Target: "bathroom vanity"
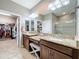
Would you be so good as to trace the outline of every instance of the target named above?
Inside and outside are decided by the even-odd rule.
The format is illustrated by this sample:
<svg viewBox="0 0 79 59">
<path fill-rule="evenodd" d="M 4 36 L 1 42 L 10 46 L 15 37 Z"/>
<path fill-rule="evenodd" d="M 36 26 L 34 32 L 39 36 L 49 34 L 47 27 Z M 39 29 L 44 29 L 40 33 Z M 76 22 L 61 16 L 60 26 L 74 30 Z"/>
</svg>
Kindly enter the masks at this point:
<svg viewBox="0 0 79 59">
<path fill-rule="evenodd" d="M 58 39 L 54 37 L 50 36 L 43 36 L 37 35 L 39 36 L 34 36 L 29 38 L 40 42 L 40 49 L 41 47 L 40 51 L 41 49 L 40 54 L 40 59 L 79 59 L 79 46 L 77 46 L 77 42 L 78 43 L 76 40 L 64 39 Z"/>
<path fill-rule="evenodd" d="M 28 51 L 29 49 L 29 38 L 28 37 L 30 36 L 26 35 L 23 35 L 23 43 L 24 49 L 25 47 Z"/>
<path fill-rule="evenodd" d="M 24 49 L 25 47 L 28 51 L 29 49 L 29 44 L 30 40 L 29 42 L 30 38 L 28 37 L 37 36 L 37 33 L 33 33 L 25 32 L 23 34 L 23 43 Z"/>
<path fill-rule="evenodd" d="M 40 15 L 36 18 L 32 18 L 28 19 L 25 23 L 25 26 L 26 32 L 31 31 L 29 32 L 33 31 L 38 33 L 36 36 L 35 33 L 26 33 L 24 34 L 23 32 L 23 44 L 25 48 L 29 50 L 30 44 L 31 43 L 38 44 L 36 45 L 40 46 L 40 59 L 79 59 L 79 43 L 75 38 L 78 36 L 79 38 L 79 35 L 78 35 L 76 35 L 79 34 L 79 33 L 76 32 L 79 32 L 79 30 L 77 30 L 79 27 L 78 28 L 77 24 L 78 26 L 77 21 L 76 15 L 77 17 L 76 11 L 76 7 L 75 9 L 77 2 L 76 4 L 76 0 L 68 0 L 67 1 L 70 1 L 70 4 L 64 6 L 64 4 L 63 4 L 64 2 L 62 4 L 61 1 L 66 1 L 67 0 L 62 0 L 56 0 L 55 3 L 56 1 L 55 5 L 57 2 L 57 8 L 53 3 L 49 5 L 53 5 L 51 6 L 57 9 L 56 10 L 52 10 L 46 9 L 50 11 L 51 12 L 45 11 L 47 12 L 43 14 L 45 15 L 42 15 L 38 14 Z M 60 7 L 60 3 L 61 5 L 63 7 Z M 42 35 L 39 34 L 44 34 Z M 28 22 L 29 21 L 31 22 Z"/>
<path fill-rule="evenodd" d="M 74 48 L 60 44 L 57 43 L 44 40 L 41 40 L 40 43 L 41 50 L 40 55 L 41 55 L 40 59 L 79 59 L 79 49 Z"/>
<path fill-rule="evenodd" d="M 40 59 L 79 59 L 79 47 L 77 45 L 77 41 L 76 40 L 62 39 L 58 39 L 51 36 L 46 36 L 42 35 L 44 36 L 36 35 L 38 36 L 28 36 L 28 38 L 25 38 L 26 42 L 25 40 L 26 47 L 29 51 L 29 43 L 32 42 L 39 45 L 41 49 L 40 50 Z M 27 37 L 26 34 L 25 36 Z"/>
</svg>

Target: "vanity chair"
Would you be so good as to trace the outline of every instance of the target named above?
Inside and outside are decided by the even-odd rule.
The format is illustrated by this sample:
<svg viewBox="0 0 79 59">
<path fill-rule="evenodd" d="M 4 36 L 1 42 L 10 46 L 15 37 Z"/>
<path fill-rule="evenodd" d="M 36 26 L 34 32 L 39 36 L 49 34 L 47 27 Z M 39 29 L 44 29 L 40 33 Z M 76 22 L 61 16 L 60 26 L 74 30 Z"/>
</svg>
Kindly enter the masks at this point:
<svg viewBox="0 0 79 59">
<path fill-rule="evenodd" d="M 33 43 L 30 43 L 30 48 L 31 46 L 32 50 L 30 53 L 35 55 L 37 59 L 40 59 L 38 54 L 36 53 L 40 51 L 40 47 L 37 45 Z"/>
</svg>

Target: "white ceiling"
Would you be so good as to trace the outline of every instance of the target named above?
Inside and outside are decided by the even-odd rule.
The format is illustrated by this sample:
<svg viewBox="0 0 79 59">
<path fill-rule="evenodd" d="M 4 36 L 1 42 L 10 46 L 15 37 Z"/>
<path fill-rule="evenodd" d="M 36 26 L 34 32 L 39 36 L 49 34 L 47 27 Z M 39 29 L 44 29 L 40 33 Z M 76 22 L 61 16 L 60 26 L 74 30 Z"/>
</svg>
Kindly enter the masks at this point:
<svg viewBox="0 0 79 59">
<path fill-rule="evenodd" d="M 29 9 L 31 9 L 41 1 L 42 0 L 10 0 L 16 3 Z"/>
<path fill-rule="evenodd" d="M 50 3 L 56 1 L 54 0 L 11 0 L 16 3 L 29 9 L 32 9 L 34 7 L 36 8 L 31 12 L 37 12 L 38 14 L 42 14 L 43 15 L 49 13 L 51 13 L 51 11 L 54 15 L 59 16 L 63 15 L 64 11 L 66 14 L 70 13 L 75 12 L 76 0 L 70 0 L 70 4 L 67 5 L 57 9 L 53 11 L 48 10 L 48 6 Z M 39 5 L 38 3 L 41 1 L 41 3 Z"/>
</svg>

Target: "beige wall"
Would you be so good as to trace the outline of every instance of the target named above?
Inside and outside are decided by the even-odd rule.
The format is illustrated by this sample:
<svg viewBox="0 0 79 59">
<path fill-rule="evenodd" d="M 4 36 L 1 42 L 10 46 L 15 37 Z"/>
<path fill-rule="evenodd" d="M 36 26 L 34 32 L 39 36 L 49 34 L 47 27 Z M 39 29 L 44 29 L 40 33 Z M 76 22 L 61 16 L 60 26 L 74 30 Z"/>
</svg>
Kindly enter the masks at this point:
<svg viewBox="0 0 79 59">
<path fill-rule="evenodd" d="M 0 15 L 0 24 L 6 24 L 15 23 L 16 21 L 17 20 L 9 16 Z"/>
</svg>

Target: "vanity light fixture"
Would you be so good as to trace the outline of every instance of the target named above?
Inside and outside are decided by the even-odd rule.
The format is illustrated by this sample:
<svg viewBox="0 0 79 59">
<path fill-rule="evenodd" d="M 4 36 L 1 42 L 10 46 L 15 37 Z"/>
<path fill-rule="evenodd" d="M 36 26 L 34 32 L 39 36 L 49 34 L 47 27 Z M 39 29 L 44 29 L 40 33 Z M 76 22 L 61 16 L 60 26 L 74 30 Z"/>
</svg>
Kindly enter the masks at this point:
<svg viewBox="0 0 79 59">
<path fill-rule="evenodd" d="M 60 8 L 63 6 L 60 4 L 59 4 L 55 7 Z"/>
<path fill-rule="evenodd" d="M 38 17 L 38 14 L 34 13 L 33 13 L 28 17 L 30 18 L 34 18 Z"/>
<path fill-rule="evenodd" d="M 61 0 L 56 0 L 54 3 L 54 5 L 57 7 L 55 8 L 59 8 L 63 6 L 62 5 L 60 1 Z"/>
<path fill-rule="evenodd" d="M 48 8 L 52 8 L 53 4 L 51 2 L 48 7 Z"/>
<path fill-rule="evenodd" d="M 52 11 L 56 10 L 55 4 L 54 6 L 51 2 L 48 7 L 49 10 L 54 10 Z"/>
<path fill-rule="evenodd" d="M 61 8 L 62 6 L 67 5 L 70 3 L 70 0 L 57 0 L 54 2 L 49 4 L 48 8 L 49 10 L 53 10 L 53 11 L 57 9 L 57 8 Z"/>
</svg>

